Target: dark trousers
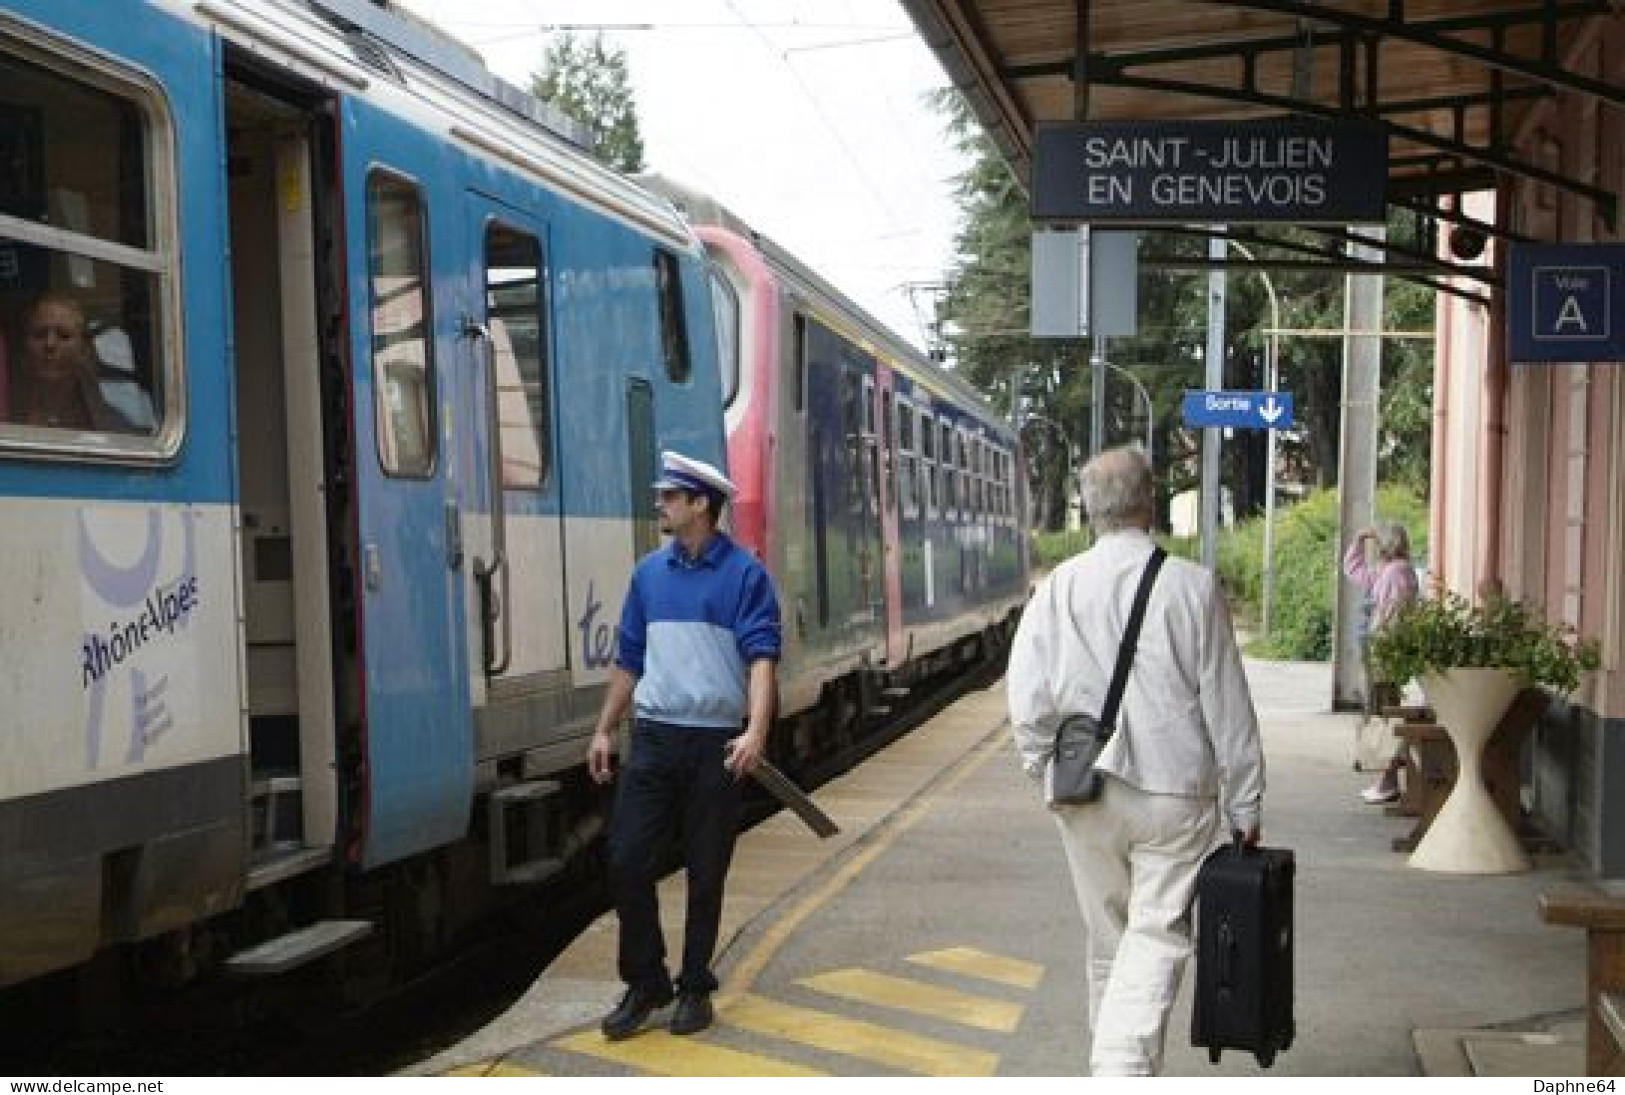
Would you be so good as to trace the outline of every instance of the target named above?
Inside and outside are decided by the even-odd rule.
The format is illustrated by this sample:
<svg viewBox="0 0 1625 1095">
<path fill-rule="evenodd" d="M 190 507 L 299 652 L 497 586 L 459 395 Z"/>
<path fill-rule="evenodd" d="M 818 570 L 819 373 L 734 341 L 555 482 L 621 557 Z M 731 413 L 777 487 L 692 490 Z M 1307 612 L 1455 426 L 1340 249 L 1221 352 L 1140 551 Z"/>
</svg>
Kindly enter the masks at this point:
<svg viewBox="0 0 1625 1095">
<path fill-rule="evenodd" d="M 620 924 L 618 972 L 628 986 L 661 991 L 670 984 L 656 890 L 666 852 L 674 836 L 678 839 L 687 873 L 687 904 L 682 965 L 677 982 L 678 991 L 711 992 L 719 985 L 710 967 L 717 940 L 725 882 L 740 819 L 742 795 L 741 783 L 724 767 L 724 745 L 739 732 L 734 729 L 683 727 L 640 719 L 635 721 L 629 758 L 621 774 L 608 840 L 610 882 Z"/>
</svg>

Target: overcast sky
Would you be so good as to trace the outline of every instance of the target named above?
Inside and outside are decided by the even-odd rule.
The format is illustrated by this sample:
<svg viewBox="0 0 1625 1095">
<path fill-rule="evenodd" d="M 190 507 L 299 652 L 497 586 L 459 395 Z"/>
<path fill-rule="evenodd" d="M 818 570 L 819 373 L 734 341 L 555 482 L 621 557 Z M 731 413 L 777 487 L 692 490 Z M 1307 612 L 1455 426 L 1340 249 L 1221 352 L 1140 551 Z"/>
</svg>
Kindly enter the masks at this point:
<svg viewBox="0 0 1625 1095">
<path fill-rule="evenodd" d="M 963 164 L 948 146 L 941 118 L 922 100 L 925 92 L 948 82 L 894 0 L 429 0 L 396 0 L 479 50 L 494 73 L 524 88 L 541 61 L 549 34 L 565 29 L 588 35 L 598 30 L 628 54 L 648 167 L 708 192 L 807 263 L 905 338 L 923 347 L 931 287 L 942 282 L 958 220 L 950 183 Z"/>
</svg>

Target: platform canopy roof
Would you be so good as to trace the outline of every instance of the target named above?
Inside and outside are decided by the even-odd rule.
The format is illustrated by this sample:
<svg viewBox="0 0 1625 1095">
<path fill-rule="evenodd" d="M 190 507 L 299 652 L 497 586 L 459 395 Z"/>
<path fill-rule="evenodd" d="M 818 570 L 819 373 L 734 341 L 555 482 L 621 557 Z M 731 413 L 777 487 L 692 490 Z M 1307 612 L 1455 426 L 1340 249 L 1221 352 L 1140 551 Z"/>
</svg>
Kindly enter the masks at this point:
<svg viewBox="0 0 1625 1095">
<path fill-rule="evenodd" d="M 922 35 L 1024 185 L 1031 177 L 1035 126 L 1051 121 L 1240 120 L 1292 116 L 1327 119 L 1355 116 L 1382 121 L 1389 136 L 1388 202 L 1463 223 L 1453 195 L 1492 187 L 1503 175 L 1538 180 L 1593 201 L 1606 223 L 1616 221 L 1618 196 L 1581 179 L 1567 179 L 1525 130 L 1533 107 L 1559 90 L 1625 109 L 1625 69 L 1616 60 L 1604 80 L 1567 72 L 1561 63 L 1579 37 L 1597 33 L 1604 20 L 1625 18 L 1625 8 L 1608 0 L 1003 0 L 901 0 Z"/>
</svg>

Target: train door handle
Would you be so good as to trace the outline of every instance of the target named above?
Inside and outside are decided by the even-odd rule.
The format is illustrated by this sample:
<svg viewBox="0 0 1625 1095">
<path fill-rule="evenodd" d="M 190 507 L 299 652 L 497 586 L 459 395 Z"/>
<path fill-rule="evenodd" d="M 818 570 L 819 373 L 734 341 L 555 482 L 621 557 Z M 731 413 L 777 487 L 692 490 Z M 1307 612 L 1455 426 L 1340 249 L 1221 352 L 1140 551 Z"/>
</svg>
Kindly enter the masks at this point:
<svg viewBox="0 0 1625 1095">
<path fill-rule="evenodd" d="M 448 568 L 454 571 L 461 569 L 464 556 L 461 528 L 460 513 L 455 502 L 447 501 L 444 507 Z"/>
</svg>

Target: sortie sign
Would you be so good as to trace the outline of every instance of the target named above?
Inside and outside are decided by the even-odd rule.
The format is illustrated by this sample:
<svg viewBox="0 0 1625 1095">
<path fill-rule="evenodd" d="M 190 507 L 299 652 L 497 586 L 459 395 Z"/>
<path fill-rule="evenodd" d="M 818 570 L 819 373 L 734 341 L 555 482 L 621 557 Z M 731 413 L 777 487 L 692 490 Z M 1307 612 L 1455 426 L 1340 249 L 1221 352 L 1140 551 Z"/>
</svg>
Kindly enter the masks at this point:
<svg viewBox="0 0 1625 1095">
<path fill-rule="evenodd" d="M 1036 135 L 1031 213 L 1036 220 L 1137 223 L 1212 221 L 1231 223 L 1286 221 L 1305 223 L 1381 223 L 1386 219 L 1387 137 L 1381 125 L 1360 121 L 1314 122 L 1283 120 L 1258 122 L 1122 122 L 1041 124 Z"/>
</svg>

